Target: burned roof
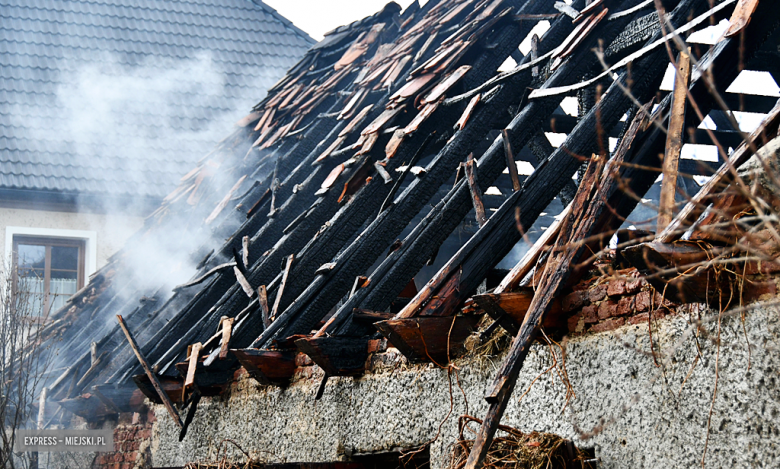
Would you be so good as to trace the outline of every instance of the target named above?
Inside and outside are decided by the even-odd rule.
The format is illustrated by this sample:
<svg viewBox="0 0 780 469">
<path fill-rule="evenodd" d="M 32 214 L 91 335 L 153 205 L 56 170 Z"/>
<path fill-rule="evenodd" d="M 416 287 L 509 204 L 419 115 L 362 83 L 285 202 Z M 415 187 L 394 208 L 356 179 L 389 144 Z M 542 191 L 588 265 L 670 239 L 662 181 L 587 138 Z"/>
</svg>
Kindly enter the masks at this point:
<svg viewBox="0 0 780 469">
<path fill-rule="evenodd" d="M 167 2 L 103 1 L 0 1 L 3 20 L 0 31 L 0 189 L 68 194 L 75 193 L 147 197 L 158 201 L 174 187 L 176 180 L 224 135 L 214 121 L 232 118 L 231 111 L 248 106 L 292 66 L 313 43 L 310 37 L 263 3 L 244 0 Z"/>
<path fill-rule="evenodd" d="M 200 395 L 218 395 L 241 367 L 262 385 L 288 385 L 300 353 L 309 356 L 329 377 L 363 374 L 371 341 L 384 336 L 409 360 L 446 364 L 485 313 L 496 319 L 483 335 L 501 327 L 518 336 L 487 398 L 492 405 L 482 433 L 489 443 L 529 346 L 543 325 L 555 329 L 568 319 L 552 301 L 572 290 L 612 239 L 642 241 L 639 230 L 622 231 L 661 173 L 668 176 L 660 189 L 667 209 L 697 193 L 699 177 L 710 178 L 701 197 L 710 197 L 728 181 L 728 168 L 693 159 L 674 162 L 684 144 L 713 144 L 737 165 L 778 132 L 776 98 L 726 92 L 743 69 L 764 70 L 776 76 L 777 39 L 773 34 L 780 21 L 780 6 L 765 1 L 748 8 L 735 1 L 684 0 L 663 2 L 664 12 L 651 1 L 575 1 L 570 5 L 542 0 L 433 0 L 402 11 L 392 3 L 378 14 L 330 33 L 277 83 L 230 136 L 186 175 L 130 243 L 52 318 L 46 332 L 59 342 L 48 397 L 87 419 L 134 408 L 141 392 L 154 401 L 168 403 L 172 418 L 186 428 L 169 400 L 194 410 Z M 761 125 L 747 138 L 722 105 L 763 114 Z M 685 208 L 661 235 L 668 243 L 680 238 L 700 213 Z M 661 86 L 670 62 L 680 65 L 690 57 L 689 79 L 671 89 Z M 710 44 L 682 42 L 682 37 L 728 20 Z M 580 101 L 578 116 L 563 113 L 560 103 L 574 96 Z M 541 37 L 531 33 L 541 20 L 550 24 Z M 96 341 L 96 360 L 90 359 L 89 342 Z M 495 270 L 506 261 L 510 271 Z M 706 117 L 717 125 L 701 125 Z"/>
</svg>

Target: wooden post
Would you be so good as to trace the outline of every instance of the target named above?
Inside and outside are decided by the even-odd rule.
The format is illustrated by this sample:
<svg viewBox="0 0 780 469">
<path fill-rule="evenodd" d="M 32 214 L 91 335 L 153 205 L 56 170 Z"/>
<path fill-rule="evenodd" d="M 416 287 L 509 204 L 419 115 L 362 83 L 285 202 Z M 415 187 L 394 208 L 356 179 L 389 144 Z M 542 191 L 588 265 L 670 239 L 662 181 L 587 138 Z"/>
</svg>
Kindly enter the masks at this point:
<svg viewBox="0 0 780 469">
<path fill-rule="evenodd" d="M 659 234 L 670 224 L 674 216 L 675 201 L 680 153 L 683 143 L 686 102 L 691 73 L 691 66 L 690 51 L 681 51 L 678 58 L 667 138 L 666 150 L 663 162 L 663 178 L 660 196 L 660 203 L 657 230 Z"/>
<path fill-rule="evenodd" d="M 164 391 L 160 382 L 156 375 L 152 370 L 137 344 L 133 336 L 127 327 L 122 316 L 117 314 L 118 323 L 126 336 L 131 347 L 145 371 L 155 389 L 172 418 L 179 428 L 183 428 L 183 423 L 174 408 L 169 396 Z"/>
<path fill-rule="evenodd" d="M 476 215 L 477 222 L 481 228 L 487 221 L 485 213 L 484 205 L 482 201 L 482 193 L 477 181 L 476 168 L 476 164 L 473 158 L 473 154 L 469 154 L 468 159 L 465 165 L 465 169 Z"/>
<path fill-rule="evenodd" d="M 507 162 L 507 166 L 512 183 L 514 192 L 518 191 L 521 187 L 519 177 L 517 170 L 517 166 L 515 162 L 508 134 L 506 129 L 502 129 L 502 135 L 506 158 Z"/>
</svg>

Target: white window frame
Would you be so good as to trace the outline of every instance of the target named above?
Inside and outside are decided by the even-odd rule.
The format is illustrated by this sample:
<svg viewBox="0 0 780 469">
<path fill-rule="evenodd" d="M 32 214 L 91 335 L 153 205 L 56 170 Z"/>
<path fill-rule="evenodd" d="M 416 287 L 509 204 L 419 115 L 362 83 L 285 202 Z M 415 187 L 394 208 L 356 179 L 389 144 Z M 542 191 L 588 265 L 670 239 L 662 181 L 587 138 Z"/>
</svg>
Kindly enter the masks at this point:
<svg viewBox="0 0 780 469">
<path fill-rule="evenodd" d="M 5 258 L 10 260 L 13 253 L 13 242 L 14 236 L 20 236 L 75 239 L 84 241 L 85 246 L 84 267 L 84 274 L 85 284 L 89 283 L 89 277 L 97 271 L 97 232 L 93 231 L 43 228 L 21 227 L 7 226 L 5 236 Z"/>
</svg>

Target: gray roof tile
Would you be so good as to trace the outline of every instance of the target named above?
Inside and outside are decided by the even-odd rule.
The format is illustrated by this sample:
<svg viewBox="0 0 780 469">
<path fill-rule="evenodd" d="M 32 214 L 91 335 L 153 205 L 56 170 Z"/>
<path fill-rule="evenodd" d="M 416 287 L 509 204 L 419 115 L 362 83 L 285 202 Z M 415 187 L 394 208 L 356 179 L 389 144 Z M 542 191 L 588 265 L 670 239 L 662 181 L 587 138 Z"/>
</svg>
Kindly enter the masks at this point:
<svg viewBox="0 0 780 469">
<path fill-rule="evenodd" d="M 164 196 L 174 187 L 180 177 L 229 130 L 213 125 L 241 117 L 314 42 L 305 34 L 258 0 L 0 0 L 0 127 L 0 187 L 39 190 L 81 191 Z"/>
</svg>

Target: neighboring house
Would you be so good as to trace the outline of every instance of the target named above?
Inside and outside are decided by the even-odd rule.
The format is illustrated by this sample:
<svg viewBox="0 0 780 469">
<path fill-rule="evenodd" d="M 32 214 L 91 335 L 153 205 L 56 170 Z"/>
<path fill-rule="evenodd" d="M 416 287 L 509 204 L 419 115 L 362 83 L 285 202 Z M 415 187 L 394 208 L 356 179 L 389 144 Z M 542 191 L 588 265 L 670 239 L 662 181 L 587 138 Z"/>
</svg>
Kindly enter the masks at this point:
<svg viewBox="0 0 780 469">
<path fill-rule="evenodd" d="M 52 293 L 55 310 L 143 224 L 144 217 L 175 187 L 178 181 L 226 132 L 225 122 L 243 115 L 314 43 L 310 37 L 261 1 L 237 0 L 137 1 L 125 0 L 0 0 L 0 241 L 6 260 L 17 251 L 23 274 L 31 276 L 24 288 Z"/>
</svg>

